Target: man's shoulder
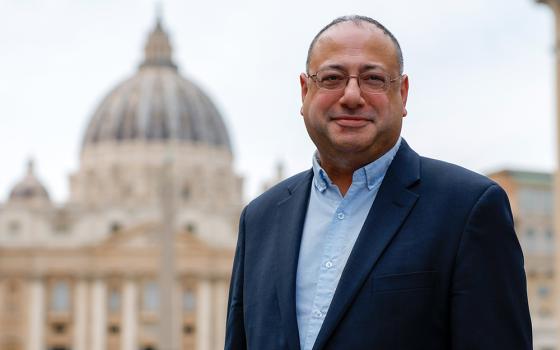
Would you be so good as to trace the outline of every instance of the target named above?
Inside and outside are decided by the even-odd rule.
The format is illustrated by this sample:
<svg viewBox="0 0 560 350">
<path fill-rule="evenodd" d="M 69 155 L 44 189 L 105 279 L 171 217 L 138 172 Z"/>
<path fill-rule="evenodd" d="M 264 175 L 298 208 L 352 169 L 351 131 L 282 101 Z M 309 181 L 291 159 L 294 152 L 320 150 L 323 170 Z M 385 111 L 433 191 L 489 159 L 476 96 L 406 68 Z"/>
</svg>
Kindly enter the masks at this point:
<svg viewBox="0 0 560 350">
<path fill-rule="evenodd" d="M 423 183 L 433 184 L 435 187 L 452 189 L 464 193 L 470 193 L 483 192 L 490 187 L 494 186 L 501 188 L 495 181 L 483 175 L 458 165 L 444 161 L 421 156 L 421 177 Z"/>
<path fill-rule="evenodd" d="M 305 190 L 303 187 L 310 184 L 313 175 L 311 170 L 306 170 L 290 177 L 280 182 L 264 192 L 250 202 L 247 207 L 259 208 L 277 204 L 278 202 L 287 197 L 295 191 Z"/>
</svg>

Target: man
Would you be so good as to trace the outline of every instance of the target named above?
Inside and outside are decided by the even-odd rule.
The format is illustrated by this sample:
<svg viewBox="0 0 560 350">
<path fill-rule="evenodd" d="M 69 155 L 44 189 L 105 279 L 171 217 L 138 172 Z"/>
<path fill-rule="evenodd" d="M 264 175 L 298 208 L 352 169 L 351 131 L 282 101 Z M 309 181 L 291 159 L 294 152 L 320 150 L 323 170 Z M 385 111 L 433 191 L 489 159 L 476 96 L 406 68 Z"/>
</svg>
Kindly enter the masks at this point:
<svg viewBox="0 0 560 350">
<path fill-rule="evenodd" d="M 388 350 L 497 350 L 532 349 L 532 340 L 522 253 L 515 234 L 508 200 L 503 190 L 491 180 L 454 165 L 418 156 L 400 136 L 410 81 L 403 73 L 402 53 L 397 41 L 387 29 L 369 17 L 351 16 L 338 18 L 318 33 L 308 49 L 307 73 L 300 76 L 303 105 L 301 110 L 307 130 L 317 149 L 311 170 L 285 180 L 250 203 L 242 212 L 228 307 L 226 349 L 354 350 L 363 349 Z"/>
</svg>

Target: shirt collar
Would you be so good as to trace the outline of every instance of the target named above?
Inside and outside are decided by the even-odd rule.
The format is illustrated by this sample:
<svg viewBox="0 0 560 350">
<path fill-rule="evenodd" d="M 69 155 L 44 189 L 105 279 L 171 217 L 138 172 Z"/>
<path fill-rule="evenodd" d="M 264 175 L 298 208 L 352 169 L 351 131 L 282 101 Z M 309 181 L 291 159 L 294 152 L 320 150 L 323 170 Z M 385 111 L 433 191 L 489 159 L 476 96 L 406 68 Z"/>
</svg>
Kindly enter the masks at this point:
<svg viewBox="0 0 560 350">
<path fill-rule="evenodd" d="M 363 183 L 367 186 L 368 190 L 372 190 L 374 187 L 379 186 L 388 168 L 396 154 L 400 146 L 402 138 L 400 136 L 394 146 L 382 156 L 374 161 L 356 170 L 353 174 L 352 184 L 358 184 Z M 328 187 L 334 185 L 328 176 L 328 175 L 320 165 L 318 155 L 318 151 L 315 151 L 312 158 L 314 178 L 314 185 L 320 192 L 324 192 Z"/>
</svg>

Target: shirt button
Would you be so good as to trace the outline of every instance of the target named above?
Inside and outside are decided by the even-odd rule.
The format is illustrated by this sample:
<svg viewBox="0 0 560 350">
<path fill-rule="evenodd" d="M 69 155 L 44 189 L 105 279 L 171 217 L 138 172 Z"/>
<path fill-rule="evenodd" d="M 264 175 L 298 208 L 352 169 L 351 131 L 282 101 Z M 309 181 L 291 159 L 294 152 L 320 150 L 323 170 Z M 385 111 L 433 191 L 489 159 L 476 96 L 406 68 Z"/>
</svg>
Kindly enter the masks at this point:
<svg viewBox="0 0 560 350">
<path fill-rule="evenodd" d="M 318 310 L 315 310 L 314 312 L 314 316 L 318 318 L 322 317 L 322 312 Z"/>
<path fill-rule="evenodd" d="M 340 212 L 337 214 L 337 218 L 341 220 L 343 220 L 345 217 L 344 213 Z"/>
<path fill-rule="evenodd" d="M 333 265 L 332 261 L 327 261 L 324 266 L 327 268 L 329 268 L 333 267 Z"/>
</svg>

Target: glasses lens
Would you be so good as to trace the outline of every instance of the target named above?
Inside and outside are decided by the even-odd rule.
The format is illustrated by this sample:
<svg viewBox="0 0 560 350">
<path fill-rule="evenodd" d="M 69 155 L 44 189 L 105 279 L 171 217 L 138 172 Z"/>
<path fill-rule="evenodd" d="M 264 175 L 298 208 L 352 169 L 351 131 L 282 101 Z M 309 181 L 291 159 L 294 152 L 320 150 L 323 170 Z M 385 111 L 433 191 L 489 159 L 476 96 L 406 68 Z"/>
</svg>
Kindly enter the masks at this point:
<svg viewBox="0 0 560 350">
<path fill-rule="evenodd" d="M 348 79 L 348 76 L 340 72 L 334 71 L 321 71 L 317 73 L 317 83 L 320 87 L 325 89 L 334 90 L 341 89 L 345 87 Z"/>
<path fill-rule="evenodd" d="M 368 71 L 370 72 L 365 72 L 359 75 L 359 85 L 362 91 L 370 93 L 382 93 L 386 91 L 390 83 L 390 76 L 382 72 L 376 71 Z M 335 70 L 325 70 L 317 72 L 315 81 L 320 88 L 331 90 L 340 90 L 345 88 L 348 84 L 349 76 L 342 72 Z"/>
<path fill-rule="evenodd" d="M 384 92 L 388 84 L 389 78 L 388 76 L 382 73 L 378 72 L 366 72 L 359 75 L 360 85 L 363 90 L 369 92 Z"/>
</svg>

